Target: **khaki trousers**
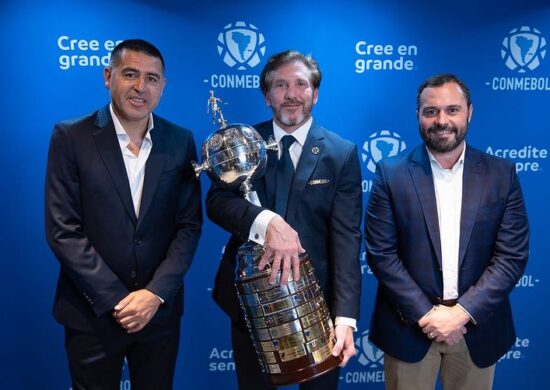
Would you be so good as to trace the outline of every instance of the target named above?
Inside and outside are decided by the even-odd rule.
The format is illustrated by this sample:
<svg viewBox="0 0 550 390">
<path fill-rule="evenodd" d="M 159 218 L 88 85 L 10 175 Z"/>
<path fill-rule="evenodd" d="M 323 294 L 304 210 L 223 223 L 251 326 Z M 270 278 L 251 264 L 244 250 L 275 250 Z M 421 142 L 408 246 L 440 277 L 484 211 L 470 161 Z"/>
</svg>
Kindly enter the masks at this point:
<svg viewBox="0 0 550 390">
<path fill-rule="evenodd" d="M 495 365 L 484 368 L 479 368 L 471 360 L 464 337 L 458 343 L 450 346 L 443 342 L 433 342 L 426 355 L 421 361 L 414 363 L 403 362 L 386 354 L 384 358 L 386 389 L 391 390 L 427 390 L 435 388 L 438 372 L 444 390 L 492 390 Z"/>
</svg>

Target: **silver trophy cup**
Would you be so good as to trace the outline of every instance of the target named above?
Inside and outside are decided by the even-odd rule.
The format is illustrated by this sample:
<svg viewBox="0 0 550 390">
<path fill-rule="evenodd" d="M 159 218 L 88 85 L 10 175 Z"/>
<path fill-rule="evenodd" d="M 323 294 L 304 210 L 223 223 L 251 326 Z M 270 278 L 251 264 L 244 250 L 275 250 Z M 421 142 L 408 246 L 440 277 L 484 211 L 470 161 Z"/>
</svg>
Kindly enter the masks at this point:
<svg viewBox="0 0 550 390">
<path fill-rule="evenodd" d="M 332 356 L 331 352 L 335 343 L 334 328 L 329 311 L 308 255 L 303 253 L 300 257 L 300 279 L 294 282 L 290 275 L 287 285 L 280 286 L 280 270 L 275 285 L 267 283 L 272 270 L 269 264 L 262 272 L 257 267 L 265 248 L 249 240 L 238 249 L 235 283 L 239 300 L 263 371 L 269 384 L 277 386 L 304 382 L 335 368 L 341 362 L 341 358 Z M 251 187 L 251 181 L 263 175 L 267 160 L 267 149 L 277 150 L 277 143 L 273 141 L 266 143 L 253 127 L 242 124 L 227 124 L 219 106 L 220 101 L 211 90 L 207 108 L 212 111 L 213 119 L 221 127 L 206 139 L 201 148 L 202 164 L 193 163 L 197 178 L 203 170 L 218 187 L 231 190 L 239 188 L 250 203 L 261 206 L 257 195 Z"/>
</svg>

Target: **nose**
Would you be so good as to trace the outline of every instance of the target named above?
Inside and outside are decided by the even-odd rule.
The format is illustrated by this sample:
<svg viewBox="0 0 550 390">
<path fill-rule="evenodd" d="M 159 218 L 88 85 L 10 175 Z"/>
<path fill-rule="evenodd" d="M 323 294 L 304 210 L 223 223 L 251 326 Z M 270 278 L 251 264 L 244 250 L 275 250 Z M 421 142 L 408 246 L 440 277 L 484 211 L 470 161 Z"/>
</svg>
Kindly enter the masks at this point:
<svg viewBox="0 0 550 390">
<path fill-rule="evenodd" d="M 285 94 L 285 98 L 291 100 L 295 98 L 296 96 L 296 92 L 294 87 L 292 86 L 288 86 L 290 87 L 286 88 Z"/>
<path fill-rule="evenodd" d="M 139 76 L 141 77 L 137 77 L 134 84 L 134 88 L 138 91 L 143 91 L 145 88 L 145 77 L 143 76 Z"/>
<path fill-rule="evenodd" d="M 449 118 L 445 112 L 443 111 L 445 110 L 441 110 L 438 114 L 435 119 L 435 123 L 441 126 L 448 124 L 449 120 Z"/>
</svg>

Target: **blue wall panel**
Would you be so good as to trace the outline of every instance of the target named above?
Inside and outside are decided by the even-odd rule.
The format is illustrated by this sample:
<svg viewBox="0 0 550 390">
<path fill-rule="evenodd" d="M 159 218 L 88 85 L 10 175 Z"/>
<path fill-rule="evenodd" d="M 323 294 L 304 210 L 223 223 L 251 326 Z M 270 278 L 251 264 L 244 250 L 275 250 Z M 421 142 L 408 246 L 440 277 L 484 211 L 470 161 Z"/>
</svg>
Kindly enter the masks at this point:
<svg viewBox="0 0 550 390">
<path fill-rule="evenodd" d="M 373 164 L 386 154 L 372 141 L 381 138 L 395 147 L 390 153 L 407 150 L 419 143 L 415 98 L 417 86 L 429 75 L 449 71 L 458 74 L 470 87 L 475 110 L 467 139 L 476 147 L 516 161 L 526 199 L 531 225 L 531 255 L 526 273 L 512 294 L 518 339 L 512 350 L 496 365 L 495 389 L 550 389 L 544 358 L 550 347 L 546 330 L 549 268 L 544 259 L 550 251 L 545 224 L 548 218 L 550 123 L 546 115 L 550 109 L 550 6 L 547 1 L 439 1 L 409 2 L 405 0 L 332 2 L 304 0 L 300 2 L 219 1 L 199 2 L 146 1 L 42 2 L 24 0 L 3 2 L 0 6 L 2 96 L 1 115 L 2 122 L 0 251 L 3 306 L 0 389 L 69 389 L 70 383 L 63 345 L 63 328 L 54 322 L 51 311 L 58 265 L 45 243 L 43 227 L 43 188 L 47 148 L 53 124 L 62 119 L 80 116 L 105 104 L 109 95 L 103 84 L 102 67 L 112 43 L 127 38 L 144 38 L 156 44 L 166 57 L 168 84 L 156 113 L 193 130 L 198 144 L 215 128 L 205 110 L 209 89 L 229 103 L 222 108 L 229 122 L 255 123 L 271 116 L 256 85 L 267 56 L 290 47 L 313 55 L 318 59 L 324 76 L 314 116 L 320 123 L 358 144 L 364 176 L 364 200 L 368 200 Z M 175 388 L 236 388 L 229 336 L 229 321 L 210 299 L 213 279 L 227 234 L 207 220 L 197 255 L 185 279 L 186 303 Z M 376 282 L 362 256 L 364 289 L 357 344 L 358 354 L 341 373 L 341 389 L 383 388 L 383 354 L 366 341 Z M 237 27 L 247 29 L 261 40 L 247 48 L 258 54 L 258 62 L 239 59 L 234 67 L 222 57 L 232 43 L 217 39 L 225 30 Z M 206 193 L 208 178 L 202 177 L 202 186 Z M 75 48 L 70 40 L 82 40 Z M 130 388 L 126 378 L 121 388 Z"/>
</svg>

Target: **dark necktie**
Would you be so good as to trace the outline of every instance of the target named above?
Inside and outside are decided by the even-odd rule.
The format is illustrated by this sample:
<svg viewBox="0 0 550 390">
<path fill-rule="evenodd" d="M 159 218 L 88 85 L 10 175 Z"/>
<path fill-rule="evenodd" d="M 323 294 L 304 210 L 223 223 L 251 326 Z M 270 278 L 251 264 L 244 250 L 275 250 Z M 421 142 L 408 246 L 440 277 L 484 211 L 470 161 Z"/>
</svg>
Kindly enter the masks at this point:
<svg viewBox="0 0 550 390">
<path fill-rule="evenodd" d="M 292 135 L 285 135 L 281 140 L 283 147 L 283 151 L 277 165 L 276 185 L 275 202 L 275 212 L 284 218 L 286 217 L 287 204 L 294 174 L 294 167 L 289 152 L 290 146 L 294 143 L 295 139 Z"/>
</svg>

